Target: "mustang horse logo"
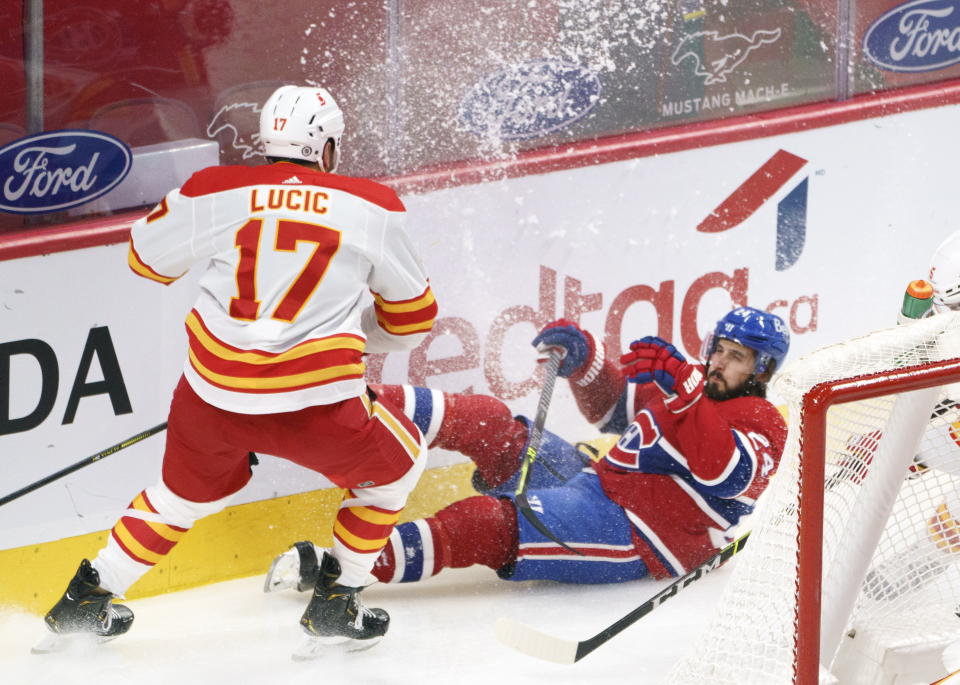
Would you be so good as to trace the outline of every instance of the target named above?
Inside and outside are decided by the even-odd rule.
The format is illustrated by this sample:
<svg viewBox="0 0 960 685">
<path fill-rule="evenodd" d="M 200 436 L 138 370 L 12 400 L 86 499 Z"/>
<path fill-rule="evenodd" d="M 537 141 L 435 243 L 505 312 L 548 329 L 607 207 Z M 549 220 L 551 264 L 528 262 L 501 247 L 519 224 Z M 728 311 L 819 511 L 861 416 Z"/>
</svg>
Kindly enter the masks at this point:
<svg viewBox="0 0 960 685">
<path fill-rule="evenodd" d="M 704 78 L 704 85 L 711 85 L 715 83 L 725 83 L 728 77 L 747 57 L 751 52 L 763 45 L 776 42 L 781 36 L 781 28 L 771 30 L 757 30 L 749 37 L 739 33 L 735 33 L 722 36 L 716 31 L 700 31 L 687 36 L 683 39 L 671 56 L 671 62 L 675 67 L 688 58 L 693 61 L 695 74 Z M 706 58 L 701 56 L 698 46 L 698 40 L 703 38 L 703 53 L 720 49 L 721 56 L 704 64 Z"/>
</svg>

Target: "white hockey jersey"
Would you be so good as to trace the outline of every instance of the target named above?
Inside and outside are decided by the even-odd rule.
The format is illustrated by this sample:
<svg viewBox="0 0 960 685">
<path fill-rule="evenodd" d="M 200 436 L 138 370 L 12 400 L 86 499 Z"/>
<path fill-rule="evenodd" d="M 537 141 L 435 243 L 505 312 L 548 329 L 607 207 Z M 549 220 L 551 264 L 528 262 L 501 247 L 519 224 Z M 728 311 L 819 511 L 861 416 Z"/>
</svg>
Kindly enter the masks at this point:
<svg viewBox="0 0 960 685">
<path fill-rule="evenodd" d="M 230 166 L 208 168 L 194 174 L 181 188 L 172 190 L 150 214 L 134 223 L 130 237 L 129 265 L 137 274 L 168 285 L 198 262 L 204 263 L 200 294 L 186 321 L 189 351 L 184 374 L 194 390 L 207 402 L 229 411 L 254 414 L 284 412 L 359 396 L 365 391 L 363 353 L 411 349 L 431 330 L 438 309 L 420 261 L 403 230 L 404 207 L 392 189 L 369 180 L 328 174 L 285 161 L 258 167 Z"/>
</svg>

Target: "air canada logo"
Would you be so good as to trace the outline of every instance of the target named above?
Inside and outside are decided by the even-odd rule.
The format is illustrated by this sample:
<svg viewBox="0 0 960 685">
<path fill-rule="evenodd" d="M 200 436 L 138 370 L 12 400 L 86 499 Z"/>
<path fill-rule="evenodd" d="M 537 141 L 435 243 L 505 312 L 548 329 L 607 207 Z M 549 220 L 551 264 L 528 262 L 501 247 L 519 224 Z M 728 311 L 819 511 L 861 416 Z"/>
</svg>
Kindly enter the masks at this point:
<svg viewBox="0 0 960 685">
<path fill-rule="evenodd" d="M 756 30 L 749 36 L 738 33 L 721 35 L 716 31 L 701 31 L 686 36 L 671 55 L 671 62 L 675 67 L 686 61 L 692 63 L 695 74 L 703 78 L 704 85 L 712 85 L 716 83 L 725 83 L 727 79 L 747 58 L 751 52 L 766 44 L 773 44 L 781 38 L 781 29 L 777 28 L 772 30 Z"/>
<path fill-rule="evenodd" d="M 942 69 L 960 62 L 960 0 L 916 0 L 900 5 L 883 14 L 867 29 L 863 39 L 863 51 L 868 59 L 884 69 L 899 72 L 922 72 Z"/>
<path fill-rule="evenodd" d="M 739 225 L 751 216 L 776 193 L 789 184 L 796 174 L 807 164 L 807 160 L 781 149 L 779 150 L 711 212 L 696 228 L 701 232 L 712 233 L 726 231 Z M 798 260 L 804 248 L 807 218 L 808 177 L 804 176 L 779 202 L 777 208 L 775 267 L 777 271 L 787 270 Z"/>
<path fill-rule="evenodd" d="M 588 114 L 599 101 L 601 86 L 596 74 L 584 67 L 558 60 L 535 60 L 507 67 L 491 74 L 475 85 L 465 97 L 460 108 L 460 119 L 466 129 L 483 138 L 494 140 L 516 140 L 537 137 L 570 125 Z"/>
</svg>

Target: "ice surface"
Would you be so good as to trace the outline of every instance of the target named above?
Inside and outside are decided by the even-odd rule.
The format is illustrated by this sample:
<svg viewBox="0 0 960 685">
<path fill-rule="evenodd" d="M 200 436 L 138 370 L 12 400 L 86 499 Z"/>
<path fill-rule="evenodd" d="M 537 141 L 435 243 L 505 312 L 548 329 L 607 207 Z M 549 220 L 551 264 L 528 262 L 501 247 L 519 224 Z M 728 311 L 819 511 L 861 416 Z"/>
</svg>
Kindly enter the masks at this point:
<svg viewBox="0 0 960 685">
<path fill-rule="evenodd" d="M 729 563 L 691 586 L 575 665 L 561 665 L 539 661 L 503 646 L 494 638 L 493 625 L 498 616 L 509 616 L 557 636 L 578 640 L 592 636 L 667 585 L 666 581 L 644 580 L 610 586 L 580 586 L 541 582 L 509 583 L 484 567 L 446 571 L 422 584 L 374 585 L 364 592 L 366 604 L 386 608 L 391 614 L 391 629 L 382 642 L 368 651 L 335 655 L 305 663 L 292 662 L 290 655 L 302 638 L 298 621 L 308 596 L 291 591 L 262 594 L 262 576 L 229 581 L 186 591 L 127 602 L 137 616 L 130 633 L 87 652 L 68 652 L 39 656 L 28 653 L 46 629 L 39 616 L 7 612 L 0 613 L 0 681 L 6 685 L 62 685 L 66 683 L 95 683 L 99 685 L 292 684 L 312 682 L 361 685 L 535 683 L 657 683 L 699 633 L 729 572 Z"/>
</svg>

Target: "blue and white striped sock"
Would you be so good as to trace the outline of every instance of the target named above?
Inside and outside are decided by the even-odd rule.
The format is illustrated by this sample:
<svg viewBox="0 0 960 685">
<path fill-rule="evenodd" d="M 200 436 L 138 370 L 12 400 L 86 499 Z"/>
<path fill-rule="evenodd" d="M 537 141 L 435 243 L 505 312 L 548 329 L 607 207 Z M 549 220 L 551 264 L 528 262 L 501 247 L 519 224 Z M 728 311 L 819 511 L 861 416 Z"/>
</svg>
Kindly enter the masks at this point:
<svg viewBox="0 0 960 685">
<path fill-rule="evenodd" d="M 395 527 L 389 538 L 388 544 L 393 552 L 394 566 L 393 574 L 384 582 L 415 582 L 432 576 L 435 572 L 435 560 L 433 535 L 426 520 L 420 519 L 415 521 L 401 524 Z"/>
</svg>

